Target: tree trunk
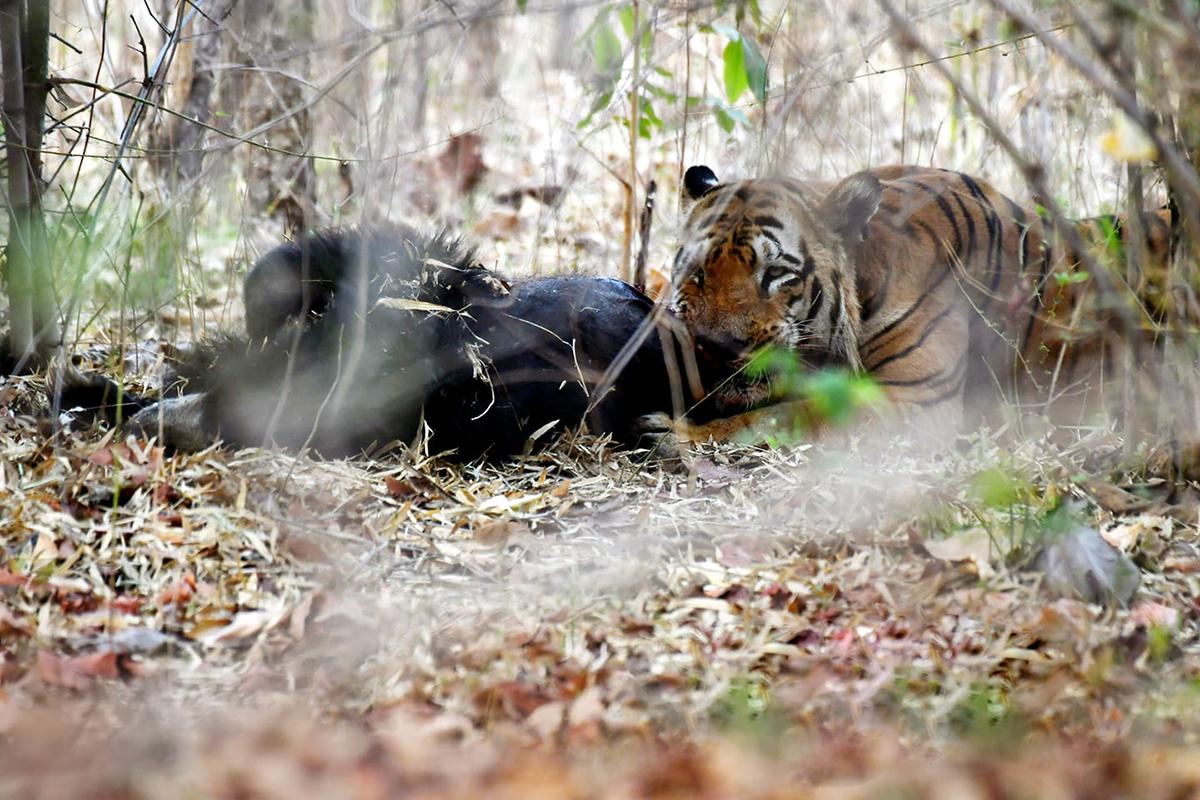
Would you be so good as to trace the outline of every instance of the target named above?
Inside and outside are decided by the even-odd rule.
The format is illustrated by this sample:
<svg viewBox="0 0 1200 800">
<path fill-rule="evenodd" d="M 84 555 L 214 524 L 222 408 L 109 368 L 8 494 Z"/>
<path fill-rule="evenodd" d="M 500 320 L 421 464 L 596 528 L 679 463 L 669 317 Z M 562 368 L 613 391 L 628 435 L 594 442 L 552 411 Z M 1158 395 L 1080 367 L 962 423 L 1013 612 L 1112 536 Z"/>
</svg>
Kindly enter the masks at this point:
<svg viewBox="0 0 1200 800">
<path fill-rule="evenodd" d="M 9 351 L 17 369 L 41 365 L 60 342 L 60 331 L 48 239 L 42 214 L 41 150 L 47 82 L 49 12 L 47 0 L 3 0 L 0 4 L 0 72 L 3 76 L 5 149 L 8 170 L 9 226 L 5 275 L 10 305 Z"/>
<path fill-rule="evenodd" d="M 217 5 L 198 25 L 193 47 L 190 83 L 182 111 L 187 117 L 207 124 L 212 117 L 212 104 L 215 85 L 215 69 L 219 62 L 221 39 L 220 34 L 224 21 L 231 12 L 236 0 Z M 170 144 L 176 155 L 174 177 L 181 184 L 187 184 L 200 175 L 204 157 L 203 147 L 205 131 L 203 127 L 183 118 L 176 118 L 171 127 Z"/>
<path fill-rule="evenodd" d="M 263 138 L 274 148 L 298 154 L 307 154 L 313 145 L 313 122 L 311 113 L 304 105 L 304 86 L 285 73 L 308 74 L 309 55 L 302 55 L 285 59 L 281 57 L 301 42 L 311 41 L 314 36 L 314 5 L 312 0 L 300 0 L 298 9 L 261 1 L 241 4 L 231 19 L 240 51 L 236 56 L 238 62 L 266 68 L 248 74 L 240 106 L 246 115 L 241 124 L 248 130 L 291 109 L 297 109 L 285 121 L 268 131 Z M 271 217 L 283 218 L 283 235 L 289 237 L 317 225 L 316 188 L 311 160 L 305 156 L 243 148 L 245 153 L 251 208 L 266 210 Z"/>
</svg>

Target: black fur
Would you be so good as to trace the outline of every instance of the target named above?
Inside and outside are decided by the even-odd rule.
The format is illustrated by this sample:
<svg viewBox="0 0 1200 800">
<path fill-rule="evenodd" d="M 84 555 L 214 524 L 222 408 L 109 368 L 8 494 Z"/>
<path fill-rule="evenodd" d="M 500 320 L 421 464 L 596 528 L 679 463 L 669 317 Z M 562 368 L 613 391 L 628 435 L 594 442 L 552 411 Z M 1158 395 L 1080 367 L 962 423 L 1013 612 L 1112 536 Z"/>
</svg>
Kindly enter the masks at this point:
<svg viewBox="0 0 1200 800">
<path fill-rule="evenodd" d="M 719 181 L 714 172 L 708 167 L 704 165 L 698 165 L 687 168 L 684 177 L 684 184 L 688 197 L 693 200 L 698 200 L 713 190 L 719 185 Z"/>
<path fill-rule="evenodd" d="M 672 398 L 658 333 L 652 330 L 611 389 L 599 400 L 592 392 L 624 344 L 647 322 L 653 303 L 623 282 L 607 278 L 567 277 L 528 280 L 511 285 L 475 263 L 472 250 L 442 236 L 424 237 L 403 226 L 362 231 L 348 230 L 315 234 L 277 248 L 256 262 L 245 283 L 248 338 L 229 336 L 204 343 L 178 368 L 190 392 L 203 392 L 201 424 L 205 436 L 241 447 L 275 443 L 294 450 L 307 446 L 330 458 L 416 438 L 423 418 L 431 433 L 430 451 L 455 450 L 460 457 L 521 453 L 531 435 L 545 428 L 560 430 L 586 421 L 590 430 L 632 443 L 638 418 L 654 411 L 670 411 Z M 145 432 L 152 432 L 152 408 L 139 418 Z"/>
</svg>

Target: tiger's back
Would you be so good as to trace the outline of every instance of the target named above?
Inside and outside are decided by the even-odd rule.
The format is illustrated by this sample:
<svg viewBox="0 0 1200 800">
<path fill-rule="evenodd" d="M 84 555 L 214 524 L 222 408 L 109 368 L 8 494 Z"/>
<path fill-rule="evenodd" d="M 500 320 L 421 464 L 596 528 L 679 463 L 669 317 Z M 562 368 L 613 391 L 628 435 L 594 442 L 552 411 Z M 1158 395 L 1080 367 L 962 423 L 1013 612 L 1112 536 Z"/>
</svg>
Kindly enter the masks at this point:
<svg viewBox="0 0 1200 800">
<path fill-rule="evenodd" d="M 856 262 L 863 319 L 859 350 L 863 365 L 898 402 L 929 408 L 998 391 L 1022 405 L 1055 402 L 1060 409 L 1068 405 L 1095 408 L 1086 395 L 1102 394 L 1119 371 L 1119 354 L 1128 341 L 1121 328 L 1144 329 L 1164 313 L 1160 281 L 1169 255 L 1170 223 L 1166 213 L 1143 215 L 1146 237 L 1144 276 L 1154 276 L 1137 287 L 1125 284 L 1117 256 L 1125 226 L 1121 216 L 1076 222 L 1075 231 L 1090 250 L 1089 259 L 1070 245 L 1070 238 L 986 183 L 964 174 L 944 170 L 888 168 L 877 171 L 884 191 Z M 1089 261 L 1105 274 L 1095 274 L 1084 266 Z"/>
</svg>

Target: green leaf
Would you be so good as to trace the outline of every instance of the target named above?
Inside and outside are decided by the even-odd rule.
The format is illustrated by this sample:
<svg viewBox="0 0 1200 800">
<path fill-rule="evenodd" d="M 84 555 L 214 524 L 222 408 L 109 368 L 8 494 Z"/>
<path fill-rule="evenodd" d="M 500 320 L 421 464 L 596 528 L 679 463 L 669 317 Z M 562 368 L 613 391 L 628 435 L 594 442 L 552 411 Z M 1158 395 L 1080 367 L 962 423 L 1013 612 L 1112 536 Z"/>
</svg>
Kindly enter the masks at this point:
<svg viewBox="0 0 1200 800">
<path fill-rule="evenodd" d="M 648 97 L 640 97 L 639 108 L 640 118 L 647 124 L 653 127 L 663 128 L 663 123 L 660 117 L 656 113 Z"/>
<path fill-rule="evenodd" d="M 596 65 L 601 72 L 606 72 L 617 69 L 623 59 L 623 54 L 620 42 L 616 35 L 606 22 L 601 22 L 596 26 L 593 43 L 593 54 Z"/>
<path fill-rule="evenodd" d="M 611 88 L 600 93 L 593 102 L 586 117 L 577 124 L 577 129 L 582 129 L 590 125 L 594 115 L 607 107 L 611 101 L 613 94 Z"/>
<path fill-rule="evenodd" d="M 751 16 L 755 24 L 760 31 L 763 27 L 763 14 L 758 0 L 750 0 L 747 4 L 751 13 Z"/>
<path fill-rule="evenodd" d="M 735 103 L 738 99 L 749 87 L 749 81 L 746 69 L 742 40 L 738 39 L 729 43 L 726 47 L 723 54 L 724 66 L 724 79 L 727 99 L 730 104 Z"/>
<path fill-rule="evenodd" d="M 1055 276 L 1056 283 L 1061 286 L 1086 282 L 1090 278 L 1090 274 L 1084 270 L 1068 273 L 1056 273 Z"/>
<path fill-rule="evenodd" d="M 732 132 L 736 124 L 734 119 L 720 107 L 714 108 L 714 114 L 720 127 L 728 134 Z"/>
<path fill-rule="evenodd" d="M 653 96 L 664 100 L 671 104 L 673 104 L 679 100 L 679 96 L 674 93 L 648 82 L 643 85 L 645 92 Z"/>
<path fill-rule="evenodd" d="M 717 98 L 710 98 L 707 102 L 712 108 L 718 124 L 727 134 L 732 132 L 734 127 L 738 124 L 748 126 L 750 121 L 741 110 L 730 107 Z"/>
<path fill-rule="evenodd" d="M 767 63 L 758 47 L 749 37 L 743 36 L 741 39 L 746 77 L 750 88 L 755 97 L 760 103 L 766 101 L 767 85 Z"/>
<path fill-rule="evenodd" d="M 634 18 L 632 5 L 627 5 L 620 9 L 617 13 L 618 18 L 628 39 L 632 40 L 634 33 Z"/>
<path fill-rule="evenodd" d="M 618 18 L 628 40 L 633 41 L 635 33 L 634 18 L 632 5 L 628 5 L 618 11 Z M 649 51 L 652 40 L 650 26 L 646 25 L 643 18 L 642 23 L 639 27 L 643 28 L 640 45 L 644 51 Z"/>
<path fill-rule="evenodd" d="M 519 13 L 524 14 L 527 8 L 528 0 L 516 0 L 516 5 Z"/>
<path fill-rule="evenodd" d="M 974 498 L 989 508 L 1001 508 L 1010 507 L 1021 499 L 1024 487 L 1021 481 L 1014 475 L 998 466 L 983 470 L 972 479 L 971 493 Z"/>
<path fill-rule="evenodd" d="M 871 377 L 838 370 L 822 370 L 806 377 L 804 391 L 818 417 L 837 423 L 842 423 L 858 410 L 882 404 L 885 396 L 879 386 Z"/>
</svg>

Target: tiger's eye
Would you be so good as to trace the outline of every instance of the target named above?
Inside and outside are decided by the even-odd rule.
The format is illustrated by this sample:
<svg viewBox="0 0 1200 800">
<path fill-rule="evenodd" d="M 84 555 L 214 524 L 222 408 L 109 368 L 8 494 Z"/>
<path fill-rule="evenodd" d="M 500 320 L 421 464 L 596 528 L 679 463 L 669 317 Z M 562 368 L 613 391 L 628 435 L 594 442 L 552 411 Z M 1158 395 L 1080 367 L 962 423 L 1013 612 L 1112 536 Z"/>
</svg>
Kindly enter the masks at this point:
<svg viewBox="0 0 1200 800">
<path fill-rule="evenodd" d="M 766 267 L 763 274 L 763 282 L 765 286 L 787 275 L 789 271 L 784 267 L 773 264 Z"/>
</svg>

